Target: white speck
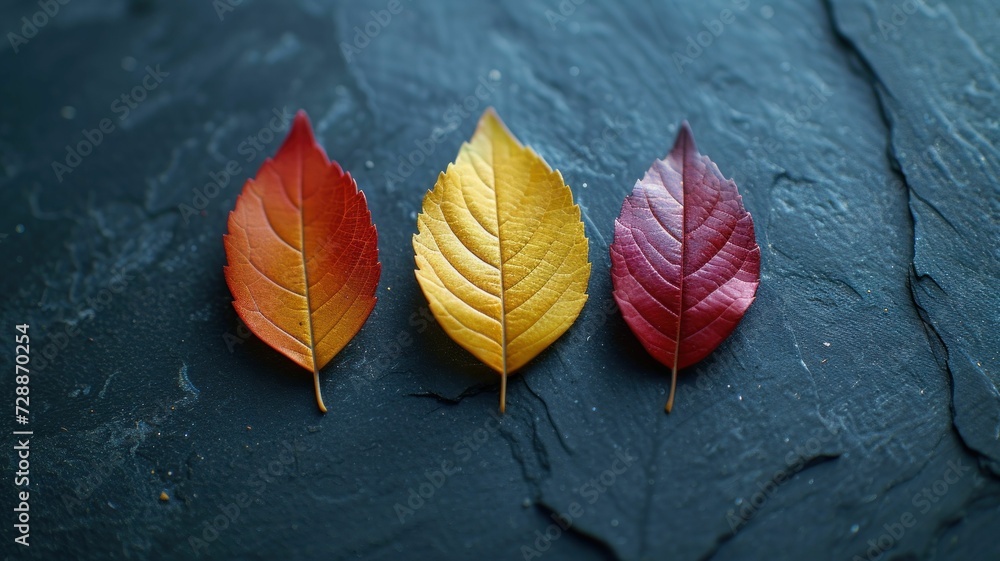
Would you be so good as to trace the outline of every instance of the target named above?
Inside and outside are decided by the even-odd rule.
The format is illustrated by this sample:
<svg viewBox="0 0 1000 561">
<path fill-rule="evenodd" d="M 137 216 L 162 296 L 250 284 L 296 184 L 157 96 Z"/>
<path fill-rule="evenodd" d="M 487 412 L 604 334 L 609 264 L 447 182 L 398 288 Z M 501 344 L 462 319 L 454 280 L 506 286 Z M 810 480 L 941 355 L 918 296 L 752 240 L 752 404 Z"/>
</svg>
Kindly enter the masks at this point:
<svg viewBox="0 0 1000 561">
<path fill-rule="evenodd" d="M 65 119 L 70 120 L 74 118 L 76 114 L 75 107 L 71 106 L 63 106 L 60 111 L 60 115 Z"/>
<path fill-rule="evenodd" d="M 761 7 L 760 12 L 761 16 L 765 19 L 771 19 L 774 15 L 774 10 L 770 5 L 765 5 Z"/>
<path fill-rule="evenodd" d="M 742 401 L 743 399 L 742 395 L 739 395 L 738 398 L 739 401 Z"/>
<path fill-rule="evenodd" d="M 370 160 L 365 161 L 365 165 L 367 169 L 371 169 L 374 168 L 374 162 Z"/>
<path fill-rule="evenodd" d="M 588 187 L 588 183 L 584 182 L 582 185 L 583 188 L 587 188 Z"/>
<path fill-rule="evenodd" d="M 855 534 L 858 533 L 860 528 L 858 524 L 855 524 L 850 527 L 850 532 L 851 534 Z"/>
<path fill-rule="evenodd" d="M 810 485 L 814 484 L 814 479 L 810 478 L 812 479 L 809 479 L 808 484 Z"/>
<path fill-rule="evenodd" d="M 569 74 L 574 77 L 579 75 L 580 71 L 580 69 L 576 66 L 571 66 L 569 69 Z"/>
<path fill-rule="evenodd" d="M 612 527 L 616 527 L 619 525 L 619 521 L 616 519 L 612 519 L 610 523 L 610 524 Z"/>
<path fill-rule="evenodd" d="M 823 342 L 823 346 L 826 347 L 830 347 L 831 345 L 831 343 L 827 342 Z"/>
<path fill-rule="evenodd" d="M 592 407 L 592 411 L 595 412 L 597 411 L 597 408 L 596 407 Z"/>
<path fill-rule="evenodd" d="M 502 76 L 501 72 L 497 69 L 493 69 L 488 73 L 488 78 L 492 81 L 500 81 Z"/>
<path fill-rule="evenodd" d="M 25 229 L 24 225 L 22 224 L 18 224 L 15 228 L 15 232 L 19 234 L 20 234 L 24 233 Z"/>
<path fill-rule="evenodd" d="M 128 56 L 121 59 L 121 68 L 127 71 L 131 71 L 135 69 L 137 65 L 137 62 L 135 58 L 130 56 Z"/>
</svg>

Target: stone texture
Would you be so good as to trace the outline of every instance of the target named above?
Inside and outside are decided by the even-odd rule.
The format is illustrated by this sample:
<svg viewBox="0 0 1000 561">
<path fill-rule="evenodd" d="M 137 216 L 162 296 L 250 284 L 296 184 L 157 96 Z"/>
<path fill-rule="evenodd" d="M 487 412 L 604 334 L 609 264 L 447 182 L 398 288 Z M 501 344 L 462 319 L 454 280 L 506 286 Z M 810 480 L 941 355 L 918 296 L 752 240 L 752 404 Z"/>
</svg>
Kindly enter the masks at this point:
<svg viewBox="0 0 1000 561">
<path fill-rule="evenodd" d="M 400 2 L 402 10 L 383 25 L 388 2 L 246 1 L 219 16 L 209 1 L 72 1 L 19 50 L 0 44 L 4 83 L 0 119 L 0 282 L 2 325 L 30 322 L 33 342 L 32 548 L 3 547 L 5 558 L 146 559 L 226 559 L 516 559 L 530 547 L 552 560 L 810 558 L 987 559 L 1000 555 L 993 533 L 1000 516 L 998 358 L 998 61 L 997 8 L 990 2 L 831 1 L 581 2 L 527 2 Z M 582 208 L 594 266 L 588 303 L 575 327 L 511 381 L 506 416 L 495 420 L 497 379 L 433 325 L 413 276 L 412 237 L 419 203 L 490 104 L 518 136 L 562 172 Z M 364 188 L 379 232 L 383 276 L 374 313 L 359 335 L 322 374 L 329 415 L 317 414 L 308 375 L 252 337 L 238 324 L 222 274 L 224 221 L 244 180 L 277 148 L 287 128 L 278 115 L 307 109 L 321 142 Z M 681 373 L 673 415 L 662 414 L 670 374 L 647 355 L 625 326 L 610 295 L 608 245 L 622 200 L 654 159 L 665 155 L 683 119 L 690 121 L 702 151 L 739 185 L 762 247 L 762 281 L 757 300 L 735 333 L 708 360 Z M 51 167 L 104 119 L 116 127 L 61 182 Z M 115 103 L 141 83 L 149 65 L 169 74 L 134 107 Z M 39 9 L 35 1 L 17 1 L 0 8 L 7 31 Z M 216 193 L 204 187 L 233 160 L 241 171 Z M 367 28 L 376 36 L 348 56 L 342 46 Z M 572 526 L 555 531 L 554 513 Z"/>
</svg>

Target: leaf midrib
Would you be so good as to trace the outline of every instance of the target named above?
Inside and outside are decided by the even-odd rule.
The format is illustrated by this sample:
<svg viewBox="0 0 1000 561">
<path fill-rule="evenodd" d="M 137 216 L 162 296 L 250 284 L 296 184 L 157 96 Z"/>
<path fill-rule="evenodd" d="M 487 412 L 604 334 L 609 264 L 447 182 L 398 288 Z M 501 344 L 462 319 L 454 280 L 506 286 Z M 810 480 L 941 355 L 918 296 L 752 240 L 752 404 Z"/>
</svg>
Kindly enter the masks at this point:
<svg viewBox="0 0 1000 561">
<path fill-rule="evenodd" d="M 507 372 L 507 347 L 506 318 L 507 312 L 505 304 L 505 296 L 506 288 L 504 270 L 503 238 L 501 230 L 501 220 L 499 202 L 499 189 L 496 176 L 497 160 L 496 142 L 491 141 L 492 163 L 490 169 L 492 176 L 495 212 L 497 223 L 498 253 L 498 267 L 500 278 L 500 289 L 499 293 L 500 305 L 501 351 L 502 367 L 503 375 L 506 376 Z"/>
<path fill-rule="evenodd" d="M 305 212 L 304 179 L 305 175 L 304 162 L 301 145 L 296 146 L 299 171 L 299 179 L 297 183 L 299 194 L 299 217 L 301 248 L 300 252 L 305 285 L 303 290 L 306 301 L 306 315 L 309 337 L 309 347 L 313 374 L 318 373 L 317 360 L 316 356 L 317 352 L 312 316 L 311 286 L 309 280 L 308 261 L 306 253 L 306 235 Z"/>
<path fill-rule="evenodd" d="M 678 369 L 681 346 L 681 339 L 684 310 L 684 286 L 687 244 L 687 221 L 686 180 L 688 143 L 688 139 L 685 135 L 681 140 L 682 144 L 680 154 L 681 163 L 680 184 L 681 206 L 680 247 L 680 264 L 678 280 L 678 288 L 679 300 L 673 371 L 675 376 Z"/>
</svg>

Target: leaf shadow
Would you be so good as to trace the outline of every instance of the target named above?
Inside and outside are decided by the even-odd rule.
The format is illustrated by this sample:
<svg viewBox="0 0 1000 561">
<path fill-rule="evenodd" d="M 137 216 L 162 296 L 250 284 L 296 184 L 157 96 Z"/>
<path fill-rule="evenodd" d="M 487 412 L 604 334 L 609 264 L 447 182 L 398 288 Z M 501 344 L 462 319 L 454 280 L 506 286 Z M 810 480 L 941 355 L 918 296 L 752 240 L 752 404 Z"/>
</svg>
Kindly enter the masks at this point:
<svg viewBox="0 0 1000 561">
<path fill-rule="evenodd" d="M 479 393 L 483 388 L 494 387 L 499 389 L 500 377 L 489 367 L 481 362 L 452 339 L 437 322 L 433 322 L 424 329 L 414 331 L 414 343 L 411 350 L 414 356 L 404 357 L 405 371 L 411 375 L 416 383 L 417 389 L 411 395 L 434 396 L 448 402 L 458 402 L 465 397 Z M 421 292 L 415 291 L 411 297 L 412 308 L 417 309 L 427 304 Z M 434 365 L 433 368 L 414 368 L 414 365 Z"/>
<path fill-rule="evenodd" d="M 238 403 L 252 404 L 255 409 L 268 410 L 296 407 L 310 408 L 318 413 L 314 397 L 311 372 L 294 363 L 290 359 L 261 340 L 244 326 L 233 308 L 229 306 L 223 316 L 224 325 L 230 326 L 222 334 L 232 361 L 236 362 L 236 368 L 228 369 L 236 374 L 230 385 Z M 327 375 L 321 370 L 320 379 L 322 385 Z"/>
</svg>

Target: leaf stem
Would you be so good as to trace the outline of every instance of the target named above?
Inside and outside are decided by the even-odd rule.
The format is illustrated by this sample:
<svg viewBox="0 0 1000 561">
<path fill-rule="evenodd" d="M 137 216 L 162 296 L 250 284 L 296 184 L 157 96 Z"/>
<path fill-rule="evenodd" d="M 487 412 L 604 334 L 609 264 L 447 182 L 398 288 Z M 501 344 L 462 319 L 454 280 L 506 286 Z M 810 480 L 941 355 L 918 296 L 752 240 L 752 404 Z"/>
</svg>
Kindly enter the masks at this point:
<svg viewBox="0 0 1000 561">
<path fill-rule="evenodd" d="M 673 405 L 676 387 L 677 374 L 677 370 L 676 366 L 672 368 L 672 373 L 671 386 L 669 395 L 668 400 L 665 407 L 665 411 L 669 414 L 671 412 Z"/>
<path fill-rule="evenodd" d="M 319 408 L 322 413 L 327 413 L 327 409 L 324 403 L 321 393 L 319 381 L 319 377 L 318 372 L 314 372 L 314 386 L 317 403 Z"/>
<path fill-rule="evenodd" d="M 502 415 L 505 411 L 506 390 L 507 384 L 507 375 L 504 371 L 501 375 L 500 403 L 499 411 Z"/>
</svg>

